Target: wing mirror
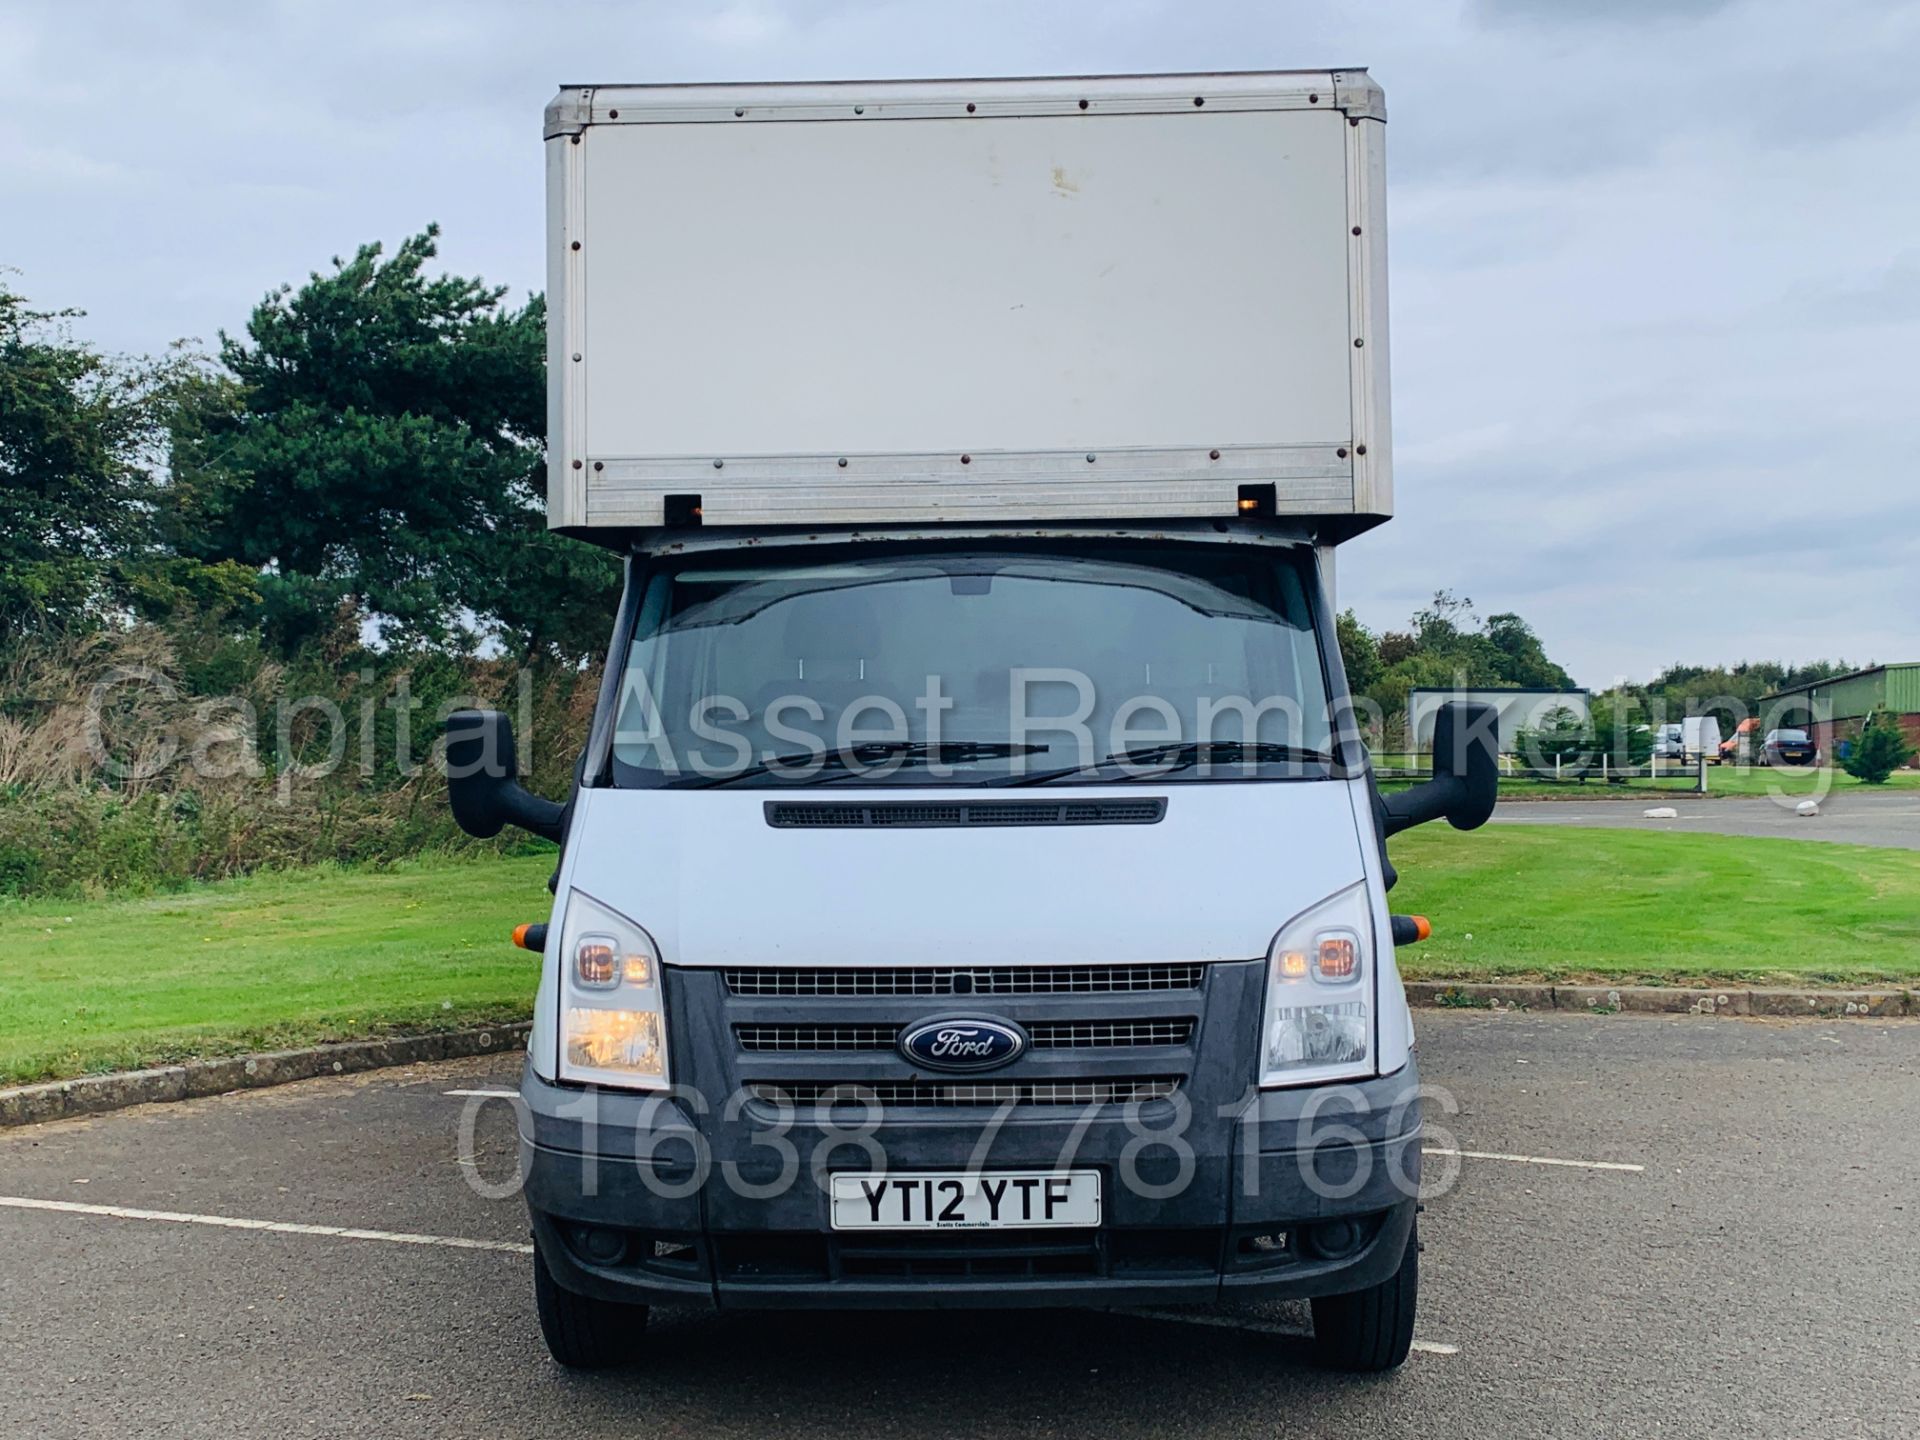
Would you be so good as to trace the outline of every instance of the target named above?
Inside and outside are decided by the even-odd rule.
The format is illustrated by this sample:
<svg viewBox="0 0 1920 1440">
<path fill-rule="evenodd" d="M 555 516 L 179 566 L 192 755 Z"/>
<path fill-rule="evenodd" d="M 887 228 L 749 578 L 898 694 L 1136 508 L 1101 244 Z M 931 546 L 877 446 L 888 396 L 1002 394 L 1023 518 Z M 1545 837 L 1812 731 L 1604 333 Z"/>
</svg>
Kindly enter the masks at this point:
<svg viewBox="0 0 1920 1440">
<path fill-rule="evenodd" d="M 534 795 L 519 784 L 515 741 L 509 716 L 497 710 L 459 710 L 450 715 L 445 726 L 445 752 L 449 802 L 457 824 L 467 833 L 480 838 L 491 838 L 509 823 L 549 840 L 561 841 L 563 830 L 563 805 Z"/>
<path fill-rule="evenodd" d="M 1383 836 L 1389 836 L 1416 825 L 1443 817 L 1458 830 L 1470 830 L 1484 824 L 1493 811 L 1497 795 L 1498 716 L 1494 705 L 1455 701 L 1442 706 L 1436 713 L 1433 740 L 1433 779 L 1380 800 L 1379 813 Z"/>
</svg>

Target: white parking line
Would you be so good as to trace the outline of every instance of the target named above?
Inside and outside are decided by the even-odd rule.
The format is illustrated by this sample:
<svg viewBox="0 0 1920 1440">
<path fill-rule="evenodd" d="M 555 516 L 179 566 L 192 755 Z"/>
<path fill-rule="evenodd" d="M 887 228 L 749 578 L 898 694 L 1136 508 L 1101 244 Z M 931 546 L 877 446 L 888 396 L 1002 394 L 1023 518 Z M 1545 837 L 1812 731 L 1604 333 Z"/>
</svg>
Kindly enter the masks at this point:
<svg viewBox="0 0 1920 1440">
<path fill-rule="evenodd" d="M 204 1226 L 229 1229 L 531 1255 L 531 1244 L 245 1218 L 0 1195 L 0 1207 L 118 1219 Z M 1297 1338 L 1310 1338 L 1312 1332 L 1248 1318 L 1182 1312 L 1132 1309 L 1119 1312 L 1145 1319 L 1229 1329 Z M 1459 1346 L 1415 1339 L 1410 1345 L 1414 1352 L 1446 1356 L 1459 1354 Z"/>
<path fill-rule="evenodd" d="M 1484 1152 L 1437 1147 L 1425 1147 L 1422 1154 L 1499 1161 L 1537 1165 L 1633 1173 L 1644 1173 L 1645 1167 L 1638 1164 L 1581 1159 L 1548 1157 L 1496 1152 Z"/>
<path fill-rule="evenodd" d="M 230 1217 L 0 1195 L 0 1207 L 77 1214 L 109 1218 L 206 1226 L 221 1228 L 460 1249 L 531 1254 L 533 1247 L 526 1243 L 488 1240 Z"/>
<path fill-rule="evenodd" d="M 1139 1318 L 1174 1323 L 1178 1323 L 1303 1339 L 1311 1338 L 1311 1331 L 1254 1319 L 1207 1313 L 1140 1309 L 1131 1308 L 1117 1312 Z M 1459 1354 L 1460 1346 L 1416 1339 L 1410 1343 L 1414 1352 L 1447 1356 Z"/>
<path fill-rule="evenodd" d="M 446 1096 L 453 1097 L 498 1098 L 517 1098 L 517 1091 L 501 1089 L 454 1089 L 442 1093 Z"/>
</svg>

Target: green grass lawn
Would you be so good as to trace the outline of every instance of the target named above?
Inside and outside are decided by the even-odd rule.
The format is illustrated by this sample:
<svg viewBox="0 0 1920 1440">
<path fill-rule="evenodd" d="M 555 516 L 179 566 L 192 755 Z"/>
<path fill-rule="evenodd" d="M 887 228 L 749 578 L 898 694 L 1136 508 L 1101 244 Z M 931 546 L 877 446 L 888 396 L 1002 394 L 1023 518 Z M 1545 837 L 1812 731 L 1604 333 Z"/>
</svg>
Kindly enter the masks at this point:
<svg viewBox="0 0 1920 1440">
<path fill-rule="evenodd" d="M 385 871 L 312 870 L 252 877 L 149 898 L 0 906 L 0 1080 L 9 1083 L 326 1041 L 525 1018 L 536 982 L 538 957 L 507 943 L 513 923 L 546 919 L 551 855 L 471 862 L 417 862 Z"/>
<path fill-rule="evenodd" d="M 317 870 L 254 877 L 160 897 L 0 906 L 0 1081 L 11 1083 L 205 1056 L 525 1017 L 537 980 L 537 958 L 507 943 L 514 923 L 545 918 L 550 856 L 498 860 L 421 862 L 382 871 Z M 1462 834 L 1431 825 L 1392 842 L 1402 878 L 1393 908 L 1430 916 L 1436 935 L 1401 956 L 1408 978 L 1599 978 L 1623 982 L 1920 983 L 1920 853 L 1785 840 L 1516 826 Z"/>
<path fill-rule="evenodd" d="M 1465 834 L 1435 824 L 1402 834 L 1390 846 L 1402 880 L 1391 896 L 1394 910 L 1429 915 L 1436 934 L 1400 955 L 1406 979 L 1542 979 L 1650 983 L 1836 984 L 1920 982 L 1920 854 L 1914 851 L 1696 834 L 1502 826 Z"/>
<path fill-rule="evenodd" d="M 1727 765 L 1707 767 L 1709 793 L 1736 795 L 1764 795 L 1775 793 L 1802 796 L 1814 794 L 1824 786 L 1836 790 L 1899 790 L 1909 792 L 1920 790 L 1920 771 L 1903 770 L 1895 772 L 1884 785 L 1871 788 L 1839 768 L 1790 767 L 1741 767 Z"/>
<path fill-rule="evenodd" d="M 1842 770 L 1805 767 L 1746 767 L 1709 765 L 1707 772 L 1708 796 L 1764 796 L 1774 794 L 1803 798 L 1830 791 L 1865 788 L 1894 789 L 1910 792 L 1920 789 L 1920 771 L 1898 771 L 1881 787 L 1866 787 Z M 1559 799 L 1633 800 L 1652 795 L 1694 794 L 1697 778 L 1693 772 L 1676 770 L 1670 774 L 1663 771 L 1658 778 L 1637 777 L 1626 782 L 1610 784 L 1595 775 L 1584 783 L 1543 781 L 1523 776 L 1501 776 L 1500 794 L 1502 800 Z M 1381 782 L 1383 793 L 1392 793 L 1416 782 L 1390 779 Z"/>
<path fill-rule="evenodd" d="M 1597 776 L 1584 783 L 1571 780 L 1560 782 L 1538 780 L 1525 776 L 1501 776 L 1498 791 L 1501 801 L 1556 799 L 1589 800 L 1645 800 L 1650 796 L 1690 795 L 1695 793 L 1697 779 L 1691 775 L 1663 776 L 1656 779 L 1638 778 L 1622 783 L 1608 783 Z M 1415 780 L 1387 778 L 1380 781 L 1381 793 L 1391 794 L 1421 782 Z"/>
</svg>

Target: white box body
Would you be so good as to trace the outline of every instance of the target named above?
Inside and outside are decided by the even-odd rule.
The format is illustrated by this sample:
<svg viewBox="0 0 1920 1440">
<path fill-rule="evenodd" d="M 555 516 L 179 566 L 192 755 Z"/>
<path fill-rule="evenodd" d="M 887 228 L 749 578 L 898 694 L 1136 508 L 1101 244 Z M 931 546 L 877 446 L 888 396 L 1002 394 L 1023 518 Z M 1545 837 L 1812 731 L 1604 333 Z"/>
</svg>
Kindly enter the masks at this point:
<svg viewBox="0 0 1920 1440">
<path fill-rule="evenodd" d="M 1310 518 L 1329 544 L 1391 515 L 1382 94 L 1363 71 L 1060 79 L 567 88 L 549 108 L 550 526 L 612 543 L 638 529 L 697 518 L 706 526 L 1130 520 L 1257 513 Z"/>
</svg>

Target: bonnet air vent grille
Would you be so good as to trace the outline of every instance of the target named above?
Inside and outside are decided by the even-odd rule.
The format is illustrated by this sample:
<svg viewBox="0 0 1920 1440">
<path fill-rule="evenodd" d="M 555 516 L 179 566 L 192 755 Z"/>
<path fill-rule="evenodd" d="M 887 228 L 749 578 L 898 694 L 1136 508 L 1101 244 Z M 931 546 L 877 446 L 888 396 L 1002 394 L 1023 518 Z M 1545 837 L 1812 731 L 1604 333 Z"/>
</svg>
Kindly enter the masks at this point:
<svg viewBox="0 0 1920 1440">
<path fill-rule="evenodd" d="M 766 802 L 766 823 L 775 828 L 874 828 L 989 827 L 1051 825 L 1157 824 L 1165 815 L 1167 801 L 1163 798 L 1056 801 L 968 801 L 953 803 L 912 803 Z"/>
</svg>

